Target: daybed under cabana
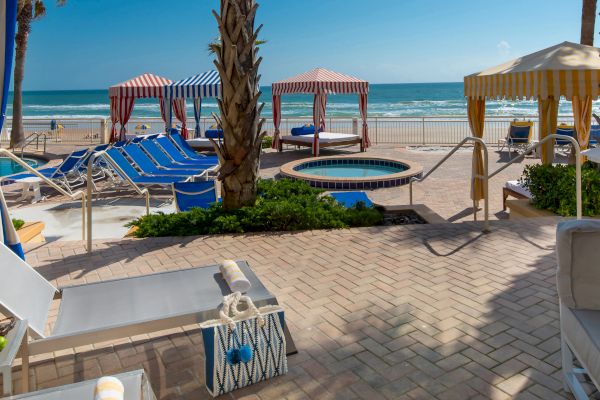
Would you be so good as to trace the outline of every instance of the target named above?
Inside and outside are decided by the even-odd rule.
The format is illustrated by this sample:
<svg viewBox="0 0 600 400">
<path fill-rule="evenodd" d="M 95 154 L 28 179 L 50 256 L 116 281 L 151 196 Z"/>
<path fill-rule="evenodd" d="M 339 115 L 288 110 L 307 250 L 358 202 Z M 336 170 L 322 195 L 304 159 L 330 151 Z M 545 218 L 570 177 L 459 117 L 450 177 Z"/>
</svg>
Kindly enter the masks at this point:
<svg viewBox="0 0 600 400">
<path fill-rule="evenodd" d="M 219 98 L 221 95 L 221 84 L 219 72 L 212 70 L 177 81 L 165 86 L 163 96 L 167 102 L 172 102 L 174 112 L 177 119 L 182 122 L 181 134 L 188 140 L 188 135 L 186 123 L 186 114 L 185 103 L 186 99 L 192 99 L 194 106 L 194 118 L 196 123 L 194 133 L 194 142 L 206 142 L 212 150 L 212 145 L 206 138 L 202 138 L 200 124 L 202 98 Z M 172 117 L 170 112 L 166 112 L 166 127 L 170 127 Z"/>
<path fill-rule="evenodd" d="M 538 101 L 539 117 L 539 141 L 556 132 L 559 101 L 561 95 L 572 102 L 577 140 L 582 150 L 588 147 L 591 127 L 592 101 L 600 96 L 600 49 L 575 43 L 565 42 L 468 76 L 464 77 L 464 94 L 467 99 L 467 108 L 469 123 L 473 136 L 482 138 L 484 133 L 485 111 L 485 99 L 534 99 Z M 474 149 L 473 176 L 483 174 L 482 146 L 476 145 Z M 482 179 L 473 179 L 471 195 L 474 202 L 484 198 Z M 542 147 L 542 162 L 548 164 L 553 162 L 553 141 L 548 141 Z"/>
<path fill-rule="evenodd" d="M 126 139 L 126 125 L 131 116 L 136 98 L 159 98 L 162 119 L 166 122 L 163 96 L 164 86 L 173 83 L 169 79 L 149 73 L 146 73 L 129 80 L 113 86 L 109 88 L 111 126 L 111 132 L 110 143 Z M 116 126 L 118 122 L 120 125 L 120 130 L 117 134 Z"/>
<path fill-rule="evenodd" d="M 354 77 L 320 68 L 272 84 L 273 102 L 273 119 L 275 127 L 274 138 L 272 147 L 282 152 L 282 143 L 300 146 L 312 147 L 313 155 L 318 157 L 320 148 L 324 147 L 360 144 L 361 152 L 371 145 L 368 136 L 367 114 L 368 92 L 369 86 L 368 82 Z M 325 115 L 327 96 L 334 93 L 351 94 L 359 94 L 359 108 L 362 120 L 362 130 L 361 135 L 327 132 L 325 122 Z M 283 94 L 314 94 L 313 112 L 314 135 L 290 136 L 280 136 L 281 110 L 281 98 Z"/>
</svg>

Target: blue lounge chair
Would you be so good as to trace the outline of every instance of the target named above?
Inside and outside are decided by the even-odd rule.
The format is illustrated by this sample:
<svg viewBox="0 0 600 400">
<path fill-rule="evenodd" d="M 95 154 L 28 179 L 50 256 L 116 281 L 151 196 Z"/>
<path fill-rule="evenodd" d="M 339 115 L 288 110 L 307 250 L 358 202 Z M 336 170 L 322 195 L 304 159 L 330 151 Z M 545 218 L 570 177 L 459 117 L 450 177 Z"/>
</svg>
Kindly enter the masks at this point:
<svg viewBox="0 0 600 400">
<path fill-rule="evenodd" d="M 569 136 L 577 139 L 577 134 L 576 130 L 574 126 L 562 124 L 557 127 L 556 134 L 561 135 Z M 598 142 L 598 137 L 599 131 L 593 124 L 590 131 L 589 146 L 597 146 Z M 555 145 L 560 148 L 570 148 L 571 142 L 567 140 L 557 139 Z"/>
<path fill-rule="evenodd" d="M 92 168 L 92 183 L 96 190 L 95 182 L 105 178 L 109 175 L 109 170 L 105 162 L 102 158 L 96 158 L 93 163 Z M 110 145 L 108 144 L 103 144 L 95 147 L 89 151 L 87 153 L 82 160 L 77 170 L 81 173 L 83 179 L 87 179 L 88 163 L 91 156 L 96 153 L 106 150 Z"/>
<path fill-rule="evenodd" d="M 576 138 L 576 132 L 574 126 L 566 125 L 563 124 L 558 126 L 556 132 L 557 135 L 561 135 L 568 136 Z M 567 146 L 571 144 L 571 142 L 567 140 L 557 139 L 555 145 L 561 147 Z"/>
<path fill-rule="evenodd" d="M 138 143 L 145 140 L 151 140 L 156 138 L 160 135 L 158 134 L 152 134 L 150 135 L 143 135 L 134 137 L 130 142 L 131 143 Z"/>
<path fill-rule="evenodd" d="M 508 133 L 502 147 L 499 151 L 503 150 L 505 146 L 508 146 L 508 150 L 509 154 L 512 153 L 513 149 L 516 151 L 520 148 L 524 150 L 530 144 L 532 140 L 533 126 L 533 122 L 529 121 L 511 121 L 509 128 Z"/>
<path fill-rule="evenodd" d="M 107 144 L 103 144 L 95 147 L 89 151 L 87 153 L 83 158 L 81 163 L 79 169 L 81 172 L 86 173 L 90 157 L 94 154 L 105 150 L 111 145 Z M 97 159 L 94 163 L 95 165 L 99 163 L 98 162 Z"/>
<path fill-rule="evenodd" d="M 73 152 L 63 160 L 61 164 L 56 167 L 50 167 L 37 170 L 40 173 L 47 178 L 64 187 L 67 191 L 71 192 L 73 188 L 83 184 L 84 180 L 79 169 L 88 152 L 88 149 L 78 150 Z M 7 180 L 17 181 L 21 179 L 36 177 L 36 175 L 29 173 L 18 173 L 20 174 L 11 175 L 2 179 Z"/>
<path fill-rule="evenodd" d="M 136 144 L 128 144 L 122 148 L 124 154 L 134 162 L 143 175 L 156 176 L 187 177 L 192 177 L 206 175 L 206 169 L 196 168 L 198 169 L 166 169 L 158 167 Z"/>
<path fill-rule="evenodd" d="M 127 140 L 124 140 L 116 142 L 111 145 L 112 148 L 120 148 L 126 145 L 128 142 Z"/>
<path fill-rule="evenodd" d="M 375 204 L 372 202 L 364 191 L 350 191 L 348 192 L 331 192 L 330 195 L 332 197 L 340 203 L 347 208 L 351 208 L 355 206 L 360 202 L 364 203 L 365 207 L 370 207 Z"/>
<path fill-rule="evenodd" d="M 188 181 L 190 178 L 183 179 L 175 177 L 153 176 L 143 176 L 135 169 L 118 149 L 113 148 L 106 150 L 106 154 L 111 158 L 129 179 L 137 185 L 146 186 L 156 185 L 165 186 L 172 186 L 175 182 Z M 124 178 L 119 170 L 115 170 L 117 174 Z"/>
<path fill-rule="evenodd" d="M 183 156 L 172 141 L 166 137 L 158 137 L 155 141 L 170 158 L 175 162 L 180 164 L 189 165 L 204 165 L 209 164 L 214 165 L 216 164 L 215 160 L 209 158 L 205 158 L 189 159 Z"/>
<path fill-rule="evenodd" d="M 598 141 L 599 139 L 600 141 L 600 125 L 593 125 L 591 126 L 590 135 L 590 144 L 597 145 Z"/>
<path fill-rule="evenodd" d="M 190 182 L 181 182 L 173 184 L 173 190 L 176 208 L 178 212 L 187 211 L 194 207 L 203 208 L 207 208 L 212 204 L 219 201 L 216 192 L 215 181 L 209 180 L 210 181 Z"/>
<path fill-rule="evenodd" d="M 175 162 L 171 157 L 169 157 L 162 147 L 152 140 L 140 141 L 140 145 L 153 160 L 156 164 L 173 169 L 177 169 L 204 168 L 214 168 L 218 165 L 211 160 L 203 161 L 180 163 Z"/>
<path fill-rule="evenodd" d="M 177 130 L 172 130 L 170 135 L 176 145 L 186 158 L 193 160 L 198 159 L 202 160 L 211 159 L 217 161 L 219 159 L 215 156 L 208 156 L 201 154 L 197 153 L 187 142 L 179 133 Z"/>
</svg>

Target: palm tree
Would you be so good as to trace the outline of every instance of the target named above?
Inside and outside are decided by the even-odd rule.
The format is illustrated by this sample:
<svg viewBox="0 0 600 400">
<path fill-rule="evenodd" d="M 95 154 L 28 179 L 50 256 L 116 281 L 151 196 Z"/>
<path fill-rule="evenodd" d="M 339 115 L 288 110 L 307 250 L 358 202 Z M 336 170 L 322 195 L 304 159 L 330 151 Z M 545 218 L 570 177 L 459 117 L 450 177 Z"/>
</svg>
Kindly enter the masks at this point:
<svg viewBox="0 0 600 400">
<path fill-rule="evenodd" d="M 220 40 L 210 45 L 210 49 L 216 56 L 215 65 L 220 75 L 222 88 L 222 98 L 218 100 L 221 115 L 219 123 L 223 130 L 223 140 L 220 144 L 212 141 L 221 164 L 218 177 L 222 184 L 223 208 L 234 209 L 255 204 L 261 147 L 262 140 L 266 133 L 261 131 L 264 120 L 260 116 L 264 104 L 258 105 L 260 95 L 258 70 L 262 57 L 257 57 L 257 37 L 263 25 L 255 29 L 254 22 L 258 5 L 255 0 L 221 0 L 220 14 L 213 10 L 220 31 Z"/>
<path fill-rule="evenodd" d="M 581 44 L 593 46 L 594 42 L 595 30 L 596 8 L 596 4 L 597 0 L 583 0 L 582 8 L 582 12 L 581 35 L 580 42 Z"/>
<path fill-rule="evenodd" d="M 25 60 L 28 38 L 31 28 L 31 22 L 44 16 L 46 11 L 43 0 L 19 0 L 17 12 L 17 32 L 15 36 L 15 57 L 14 78 L 12 127 L 10 141 L 10 147 L 15 147 L 21 144 L 24 140 L 22 100 L 22 85 L 24 77 Z M 57 0 L 57 5 L 62 6 L 67 0 Z"/>
</svg>

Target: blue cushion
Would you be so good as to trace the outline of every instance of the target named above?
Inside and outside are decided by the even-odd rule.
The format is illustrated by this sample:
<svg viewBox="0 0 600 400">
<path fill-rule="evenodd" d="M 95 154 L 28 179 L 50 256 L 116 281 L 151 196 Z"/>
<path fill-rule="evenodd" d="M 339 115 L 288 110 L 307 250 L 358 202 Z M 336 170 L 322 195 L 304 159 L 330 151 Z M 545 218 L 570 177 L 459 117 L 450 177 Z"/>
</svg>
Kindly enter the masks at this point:
<svg viewBox="0 0 600 400">
<path fill-rule="evenodd" d="M 311 135 L 312 133 L 313 135 L 315 130 L 314 125 L 312 125 L 312 124 L 308 126 L 304 125 L 300 127 L 296 127 L 291 129 L 291 132 L 292 136 Z"/>
<path fill-rule="evenodd" d="M 205 137 L 214 139 L 223 138 L 223 131 L 220 129 L 207 129 L 205 132 Z"/>
<path fill-rule="evenodd" d="M 521 143 L 527 144 L 529 141 L 530 130 L 530 126 L 519 126 L 511 125 L 509 135 L 508 142 L 512 144 Z"/>
<path fill-rule="evenodd" d="M 567 128 L 567 129 L 559 127 L 558 127 L 556 131 L 557 136 L 558 135 L 562 135 L 566 136 L 575 137 L 575 130 L 571 128 Z M 555 144 L 562 145 L 567 145 L 571 143 L 570 141 L 565 140 L 557 139 Z"/>
<path fill-rule="evenodd" d="M 362 191 L 354 191 L 350 192 L 334 192 L 330 193 L 331 196 L 345 207 L 348 208 L 354 207 L 358 202 L 363 202 L 367 208 L 368 207 L 373 206 L 373 202 L 369 199 L 366 193 Z"/>
<path fill-rule="evenodd" d="M 187 211 L 194 207 L 203 208 L 208 208 L 213 203 L 218 201 L 216 193 L 215 182 L 213 181 L 201 181 L 197 182 L 178 182 L 173 185 L 177 206 L 180 211 Z"/>
<path fill-rule="evenodd" d="M 600 125 L 593 125 L 591 126 L 590 137 L 596 139 L 600 139 Z"/>
</svg>

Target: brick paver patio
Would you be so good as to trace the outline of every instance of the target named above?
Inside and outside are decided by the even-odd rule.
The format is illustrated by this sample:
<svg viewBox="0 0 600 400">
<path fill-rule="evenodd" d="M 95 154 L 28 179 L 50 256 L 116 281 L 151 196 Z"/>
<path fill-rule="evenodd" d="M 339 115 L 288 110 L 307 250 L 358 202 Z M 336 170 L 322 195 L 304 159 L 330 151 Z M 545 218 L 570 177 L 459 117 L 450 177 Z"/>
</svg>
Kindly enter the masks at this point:
<svg viewBox="0 0 600 400">
<path fill-rule="evenodd" d="M 467 148 L 458 152 L 424 182 L 415 184 L 414 203 L 423 203 L 444 218 L 452 222 L 473 220 L 470 196 L 470 182 L 472 150 Z M 404 159 L 421 164 L 427 173 L 451 148 L 430 148 L 422 149 L 388 144 L 374 145 L 366 154 L 390 157 L 394 159 Z M 502 187 L 507 180 L 516 180 L 521 176 L 525 165 L 539 162 L 538 159 L 527 157 L 524 161 L 512 165 L 491 180 L 489 184 L 490 202 L 490 219 L 506 219 L 508 214 L 502 211 Z M 260 173 L 262 177 L 271 178 L 278 174 L 280 166 L 289 161 L 310 157 L 310 152 L 306 150 L 295 151 L 290 148 L 280 153 L 268 149 L 262 156 Z M 386 205 L 409 204 L 409 192 L 407 186 L 393 188 L 369 191 L 369 195 L 374 201 Z M 507 152 L 497 153 L 495 146 L 489 146 L 490 173 L 505 164 L 509 158 Z M 348 155 L 357 154 L 357 146 L 334 150 L 324 149 L 321 155 Z M 10 208 L 28 206 L 28 203 L 15 201 L 20 194 L 17 190 L 7 196 Z M 43 190 L 49 202 L 63 202 L 68 199 L 58 195 L 53 190 Z M 56 154 L 70 153 L 75 146 L 53 146 L 50 150 Z M 481 210 L 477 217 L 483 218 Z M 130 196 L 139 197 L 131 192 Z M 119 195 L 128 195 L 126 192 Z"/>
<path fill-rule="evenodd" d="M 464 399 L 491 398 L 549 399 L 565 398 L 560 378 L 559 320 L 555 284 L 554 234 L 556 219 L 535 219 L 524 221 L 496 221 L 490 234 L 481 234 L 477 224 L 465 223 L 402 227 L 398 226 L 279 234 L 124 240 L 96 242 L 92 257 L 87 256 L 80 242 L 56 242 L 27 248 L 27 260 L 58 286 L 209 264 L 228 258 L 247 259 L 259 277 L 286 309 L 286 317 L 300 353 L 289 358 L 289 375 L 232 393 L 223 398 L 266 399 Z M 195 326 L 158 335 L 137 337 L 36 358 L 32 371 L 32 381 L 39 389 L 144 367 L 149 374 L 154 389 L 161 399 L 209 399 L 204 386 L 201 335 Z"/>
</svg>

